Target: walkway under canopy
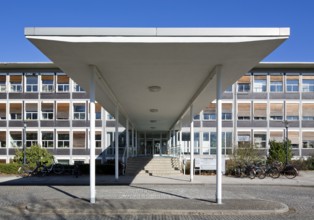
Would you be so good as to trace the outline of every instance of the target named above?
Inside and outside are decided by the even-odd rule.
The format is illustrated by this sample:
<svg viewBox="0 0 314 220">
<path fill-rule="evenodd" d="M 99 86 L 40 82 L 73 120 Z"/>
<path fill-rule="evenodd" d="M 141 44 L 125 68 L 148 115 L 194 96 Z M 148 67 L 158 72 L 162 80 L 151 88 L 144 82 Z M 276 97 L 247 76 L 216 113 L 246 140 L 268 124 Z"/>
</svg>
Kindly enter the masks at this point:
<svg viewBox="0 0 314 220">
<path fill-rule="evenodd" d="M 108 111 L 115 116 L 116 120 L 126 127 L 126 136 L 127 150 L 129 142 L 128 138 L 129 122 L 135 130 L 145 132 L 179 130 L 182 123 L 190 125 L 190 142 L 194 143 L 193 115 L 197 114 L 216 98 L 217 127 L 216 184 L 216 203 L 221 204 L 222 193 L 221 162 L 221 105 L 221 95 L 224 90 L 256 65 L 289 37 L 289 28 L 25 28 L 25 36 L 59 67 L 90 94 L 90 170 L 90 185 L 91 203 L 95 203 L 95 98 Z M 115 142 L 115 160 L 116 178 L 118 181 L 118 123 L 116 123 Z M 192 143 L 190 153 L 190 162 L 193 169 L 194 149 Z M 190 172 L 191 182 L 193 179 L 193 172 Z"/>
</svg>

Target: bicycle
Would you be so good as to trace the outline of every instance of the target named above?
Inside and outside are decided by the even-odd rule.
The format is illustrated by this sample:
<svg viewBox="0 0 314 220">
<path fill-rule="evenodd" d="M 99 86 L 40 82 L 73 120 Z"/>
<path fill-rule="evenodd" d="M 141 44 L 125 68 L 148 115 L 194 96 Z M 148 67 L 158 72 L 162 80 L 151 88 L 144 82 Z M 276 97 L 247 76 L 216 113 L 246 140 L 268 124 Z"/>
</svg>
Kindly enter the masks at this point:
<svg viewBox="0 0 314 220">
<path fill-rule="evenodd" d="M 39 173 L 39 169 L 41 166 L 39 162 L 36 162 L 36 167 L 33 169 L 30 168 L 29 164 L 25 164 L 21 165 L 22 166 L 18 168 L 18 174 L 22 177 L 27 177 L 37 175 Z"/>
<path fill-rule="evenodd" d="M 254 179 L 256 175 L 256 170 L 255 172 L 254 166 L 250 165 L 248 165 L 238 164 L 234 169 L 234 175 L 237 177 L 249 177 L 250 179 Z"/>
<path fill-rule="evenodd" d="M 256 170 L 257 176 L 259 179 L 263 179 L 267 176 L 269 176 L 274 179 L 279 177 L 280 175 L 280 173 L 277 167 L 273 166 L 275 165 L 265 164 L 267 165 L 262 165 L 257 167 L 260 169 Z"/>
<path fill-rule="evenodd" d="M 280 174 L 283 174 L 286 178 L 291 179 L 295 178 L 298 174 L 298 170 L 292 165 L 290 164 L 286 164 L 285 162 L 284 166 L 282 162 L 277 162 L 275 163 L 278 170 L 279 170 Z"/>
<path fill-rule="evenodd" d="M 44 176 L 51 173 L 52 171 L 55 174 L 59 175 L 63 173 L 64 171 L 64 167 L 63 165 L 58 163 L 54 163 L 49 166 L 46 166 L 47 162 L 44 162 L 42 166 L 42 169 L 40 171 L 42 175 L 43 176 Z"/>
</svg>

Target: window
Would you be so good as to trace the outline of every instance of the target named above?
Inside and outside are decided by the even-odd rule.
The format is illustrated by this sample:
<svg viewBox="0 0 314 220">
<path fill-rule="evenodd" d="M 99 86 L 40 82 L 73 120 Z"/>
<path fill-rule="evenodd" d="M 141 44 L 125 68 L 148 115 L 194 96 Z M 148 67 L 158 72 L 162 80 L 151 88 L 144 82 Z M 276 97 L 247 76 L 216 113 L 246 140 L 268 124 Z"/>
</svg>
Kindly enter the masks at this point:
<svg viewBox="0 0 314 220">
<path fill-rule="evenodd" d="M 100 120 L 101 118 L 101 106 L 98 102 L 97 104 L 96 102 L 95 107 L 96 120 Z"/>
<path fill-rule="evenodd" d="M 73 134 L 73 148 L 85 148 L 86 146 L 86 144 L 85 131 L 74 131 Z"/>
<path fill-rule="evenodd" d="M 232 85 L 228 87 L 227 88 L 224 92 L 227 93 L 232 93 Z"/>
<path fill-rule="evenodd" d="M 250 108 L 251 104 L 249 103 L 238 103 L 238 120 L 250 120 Z"/>
<path fill-rule="evenodd" d="M 22 113 L 21 115 L 22 109 L 22 105 L 19 103 L 11 103 L 10 106 L 10 120 L 21 120 L 22 118 Z"/>
<path fill-rule="evenodd" d="M 69 103 L 57 103 L 57 119 L 60 120 L 68 120 L 69 118 Z"/>
<path fill-rule="evenodd" d="M 209 154 L 210 145 L 209 138 L 209 132 L 203 132 L 203 146 L 202 151 L 203 149 L 203 154 Z"/>
<path fill-rule="evenodd" d="M 58 133 L 58 148 L 69 148 L 70 142 L 70 140 L 69 133 Z"/>
<path fill-rule="evenodd" d="M 34 75 L 30 76 L 28 76 L 30 75 L 26 76 L 26 92 L 38 92 L 38 76 L 32 76 Z"/>
<path fill-rule="evenodd" d="M 287 103 L 286 106 L 286 110 L 287 114 L 286 119 L 289 121 L 298 121 L 299 119 L 299 104 L 295 103 Z"/>
<path fill-rule="evenodd" d="M 65 75 L 57 75 L 57 91 L 60 92 L 69 92 L 69 77 Z"/>
<path fill-rule="evenodd" d="M 41 109 L 42 113 L 42 118 L 40 119 L 45 120 L 53 120 L 54 118 L 53 107 L 53 103 L 42 103 Z"/>
<path fill-rule="evenodd" d="M 101 133 L 97 133 L 95 134 L 96 148 L 101 148 Z"/>
<path fill-rule="evenodd" d="M 85 114 L 86 116 L 85 109 L 85 105 L 84 103 L 82 104 L 74 104 L 74 108 L 73 117 L 74 120 L 85 120 Z"/>
<path fill-rule="evenodd" d="M 253 91 L 256 92 L 266 92 L 266 79 L 254 79 L 254 86 Z M 255 76 L 255 78 L 257 77 L 261 77 L 259 76 Z"/>
<path fill-rule="evenodd" d="M 54 76 L 52 75 L 43 75 L 41 76 L 42 84 L 42 92 L 48 92 L 46 93 L 54 92 Z"/>
<path fill-rule="evenodd" d="M 199 132 L 194 132 L 194 152 L 195 154 L 199 154 L 200 152 L 200 137 Z"/>
<path fill-rule="evenodd" d="M 0 92 L 6 92 L 6 75 L 0 75 Z"/>
<path fill-rule="evenodd" d="M 73 82 L 73 91 L 76 92 L 85 92 L 85 90 L 77 84 L 78 83 Z"/>
<path fill-rule="evenodd" d="M 203 116 L 204 120 L 216 120 L 216 114 L 214 113 L 205 113 L 204 111 Z"/>
<path fill-rule="evenodd" d="M 251 140 L 250 137 L 250 133 L 248 132 L 239 132 L 238 135 L 238 146 L 239 148 L 244 147 L 250 144 Z"/>
<path fill-rule="evenodd" d="M 266 148 L 266 134 L 254 134 L 254 143 L 256 148 Z"/>
<path fill-rule="evenodd" d="M 37 131 L 36 133 L 34 132 L 27 132 L 26 135 L 26 147 L 30 147 L 36 145 L 37 145 L 38 141 L 37 135 Z"/>
<path fill-rule="evenodd" d="M 4 131 L 0 131 L 0 148 L 5 148 L 6 146 L 6 132 Z"/>
<path fill-rule="evenodd" d="M 192 118 L 195 120 L 200 120 L 200 115 L 198 115 L 200 114 L 196 115 Z"/>
<path fill-rule="evenodd" d="M 36 120 L 38 119 L 37 104 L 30 103 L 26 103 L 25 108 L 26 106 L 26 111 L 25 116 L 26 120 Z"/>
<path fill-rule="evenodd" d="M 108 113 L 107 116 L 107 120 L 115 120 L 113 115 L 112 115 Z"/>
<path fill-rule="evenodd" d="M 299 90 L 299 80 L 298 78 L 300 77 L 296 76 L 287 76 L 286 87 L 286 91 L 289 92 L 298 92 Z"/>
<path fill-rule="evenodd" d="M 230 103 L 223 103 L 222 106 L 222 120 L 232 120 L 232 104 Z"/>
<path fill-rule="evenodd" d="M 265 120 L 267 119 L 266 115 L 267 117 L 267 104 L 265 103 L 254 103 L 254 120 Z"/>
<path fill-rule="evenodd" d="M 11 75 L 10 78 L 10 92 L 22 92 L 22 75 Z"/>
<path fill-rule="evenodd" d="M 247 75 L 243 76 L 237 81 L 237 91 L 240 92 L 246 92 L 244 93 L 250 92 L 250 89 L 251 77 Z"/>
<path fill-rule="evenodd" d="M 232 132 L 222 132 L 222 153 L 225 154 L 231 154 L 232 152 Z M 216 154 L 217 138 L 216 132 L 210 132 L 210 153 L 212 154 Z"/>
<path fill-rule="evenodd" d="M 283 132 L 281 131 L 270 131 L 270 140 L 273 140 L 278 142 L 282 142 L 283 140 Z"/>
<path fill-rule="evenodd" d="M 23 146 L 22 139 L 22 133 L 17 131 L 13 131 L 15 132 L 10 132 L 10 146 L 13 147 L 21 147 Z"/>
<path fill-rule="evenodd" d="M 270 103 L 270 120 L 282 121 L 283 119 L 283 103 Z"/>
<path fill-rule="evenodd" d="M 4 103 L 0 103 L 0 120 L 6 120 L 6 104 Z"/>
<path fill-rule="evenodd" d="M 314 148 L 314 132 L 303 132 L 302 136 L 303 138 L 303 148 Z"/>
<path fill-rule="evenodd" d="M 283 92 L 283 77 L 280 73 L 280 75 L 271 75 L 270 78 L 270 91 L 273 92 Z"/>
<path fill-rule="evenodd" d="M 313 112 L 314 107 L 314 103 L 303 103 L 302 106 L 302 110 L 303 108 L 302 113 L 303 113 L 302 120 L 314 120 L 314 110 Z"/>
<path fill-rule="evenodd" d="M 299 132 L 295 131 L 289 131 L 288 134 L 288 138 L 291 142 L 292 149 L 293 148 L 299 148 Z"/>
<path fill-rule="evenodd" d="M 53 132 L 42 132 L 42 147 L 47 148 L 53 148 L 54 138 Z"/>
<path fill-rule="evenodd" d="M 301 91 L 306 92 L 314 92 L 314 79 L 303 79 L 303 88 L 302 86 L 303 90 Z"/>
<path fill-rule="evenodd" d="M 246 93 L 250 92 L 250 84 L 248 83 L 238 83 L 237 91 L 239 92 Z"/>
</svg>

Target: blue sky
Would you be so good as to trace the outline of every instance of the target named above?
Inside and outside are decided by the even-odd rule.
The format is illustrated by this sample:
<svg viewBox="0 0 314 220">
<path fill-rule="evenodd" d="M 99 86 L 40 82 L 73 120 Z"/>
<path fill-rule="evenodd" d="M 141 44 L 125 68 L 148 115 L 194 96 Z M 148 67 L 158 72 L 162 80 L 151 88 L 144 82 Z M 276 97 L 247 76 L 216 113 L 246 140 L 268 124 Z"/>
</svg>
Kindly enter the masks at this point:
<svg viewBox="0 0 314 220">
<path fill-rule="evenodd" d="M 263 61 L 314 62 L 314 0 L 308 0 L 194 0 L 97 0 L 20 0 L 0 0 L 1 11 L 0 16 L 0 62 L 16 62 L 47 61 L 49 60 L 29 42 L 24 37 L 24 27 L 291 27 L 291 38 Z"/>
</svg>

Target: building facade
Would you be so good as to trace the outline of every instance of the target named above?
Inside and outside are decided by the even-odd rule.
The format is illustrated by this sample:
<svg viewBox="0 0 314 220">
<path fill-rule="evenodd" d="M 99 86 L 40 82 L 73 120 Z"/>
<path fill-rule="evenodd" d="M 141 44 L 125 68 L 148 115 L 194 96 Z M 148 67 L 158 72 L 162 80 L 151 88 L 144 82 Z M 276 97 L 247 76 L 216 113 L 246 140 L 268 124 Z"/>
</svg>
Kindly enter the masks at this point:
<svg viewBox="0 0 314 220">
<path fill-rule="evenodd" d="M 0 162 L 7 163 L 13 159 L 16 148 L 22 149 L 25 144 L 26 148 L 37 143 L 52 152 L 59 162 L 72 164 L 77 161 L 88 163 L 89 159 L 89 96 L 83 89 L 52 63 L 1 63 L 0 68 Z M 270 140 L 282 141 L 285 137 L 285 126 L 282 121 L 288 121 L 288 137 L 291 141 L 295 157 L 314 155 L 314 64 L 308 63 L 261 63 L 224 91 L 222 104 L 223 134 L 223 154 L 230 155 L 235 147 L 245 143 L 254 144 L 261 154 L 267 155 Z M 172 145 L 179 146 L 182 152 L 188 154 L 190 150 L 189 131 L 188 125 L 182 125 L 182 136 L 173 141 L 174 137 L 179 137 L 171 132 L 161 132 L 157 131 L 146 133 L 131 129 L 130 148 L 128 152 L 129 156 L 142 155 L 163 154 L 168 152 Z M 194 150 L 196 155 L 205 156 L 216 154 L 216 111 L 214 102 L 209 104 L 200 114 L 194 117 Z M 96 104 L 96 153 L 98 163 L 114 158 L 114 142 L 115 120 L 103 107 Z M 119 126 L 119 155 L 125 157 L 125 128 Z"/>
</svg>

